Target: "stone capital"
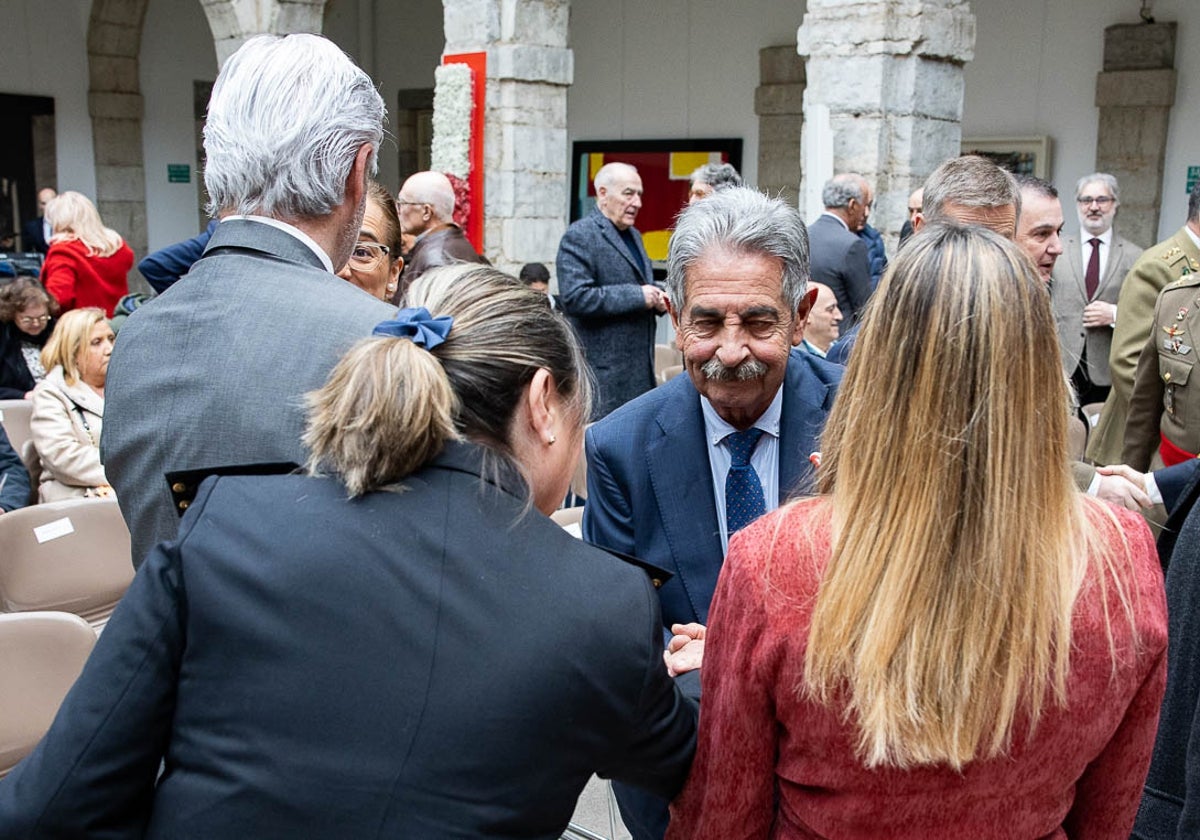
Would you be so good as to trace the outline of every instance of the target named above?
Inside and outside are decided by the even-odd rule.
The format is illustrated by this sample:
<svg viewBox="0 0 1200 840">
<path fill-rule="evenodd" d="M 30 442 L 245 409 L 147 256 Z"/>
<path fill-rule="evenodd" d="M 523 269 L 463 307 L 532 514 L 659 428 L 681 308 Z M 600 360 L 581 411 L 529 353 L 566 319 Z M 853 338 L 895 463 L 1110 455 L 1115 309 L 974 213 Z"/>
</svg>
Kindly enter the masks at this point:
<svg viewBox="0 0 1200 840">
<path fill-rule="evenodd" d="M 919 57 L 962 64 L 973 59 L 975 36 L 975 19 L 966 0 L 879 0 L 872 2 L 847 2 L 843 0 L 810 0 L 803 22 L 797 33 L 797 53 L 808 58 L 843 57 L 882 54 Z"/>
</svg>

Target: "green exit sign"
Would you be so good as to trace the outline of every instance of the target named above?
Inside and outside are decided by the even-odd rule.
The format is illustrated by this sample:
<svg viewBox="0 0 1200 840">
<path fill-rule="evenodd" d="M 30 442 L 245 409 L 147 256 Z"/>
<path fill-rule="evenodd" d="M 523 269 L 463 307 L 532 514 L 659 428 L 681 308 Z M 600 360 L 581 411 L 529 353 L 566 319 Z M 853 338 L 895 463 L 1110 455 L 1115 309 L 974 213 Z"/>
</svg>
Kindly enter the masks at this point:
<svg viewBox="0 0 1200 840">
<path fill-rule="evenodd" d="M 1200 181 L 1200 166 L 1189 166 L 1187 170 L 1186 187 L 1186 192 L 1190 194 L 1197 181 Z"/>
<path fill-rule="evenodd" d="M 168 183 L 190 183 L 191 179 L 190 164 L 167 164 Z"/>
</svg>

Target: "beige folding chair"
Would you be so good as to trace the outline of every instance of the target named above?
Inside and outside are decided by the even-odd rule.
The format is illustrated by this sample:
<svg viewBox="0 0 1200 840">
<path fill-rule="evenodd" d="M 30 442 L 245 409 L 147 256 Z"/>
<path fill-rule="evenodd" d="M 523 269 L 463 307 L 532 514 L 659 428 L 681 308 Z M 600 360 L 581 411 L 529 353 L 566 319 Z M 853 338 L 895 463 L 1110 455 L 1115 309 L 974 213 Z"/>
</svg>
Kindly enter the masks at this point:
<svg viewBox="0 0 1200 840">
<path fill-rule="evenodd" d="M 31 752 L 49 728 L 60 705 L 79 674 L 96 641 L 96 634 L 87 622 L 77 616 L 62 612 L 26 612 L 0 615 L 0 721 L 0 779 Z"/>
<path fill-rule="evenodd" d="M 17 399 L 15 400 L 0 400 L 0 422 L 3 426 L 14 451 L 20 454 L 26 441 L 30 439 L 30 421 L 32 410 L 32 400 Z"/>
<path fill-rule="evenodd" d="M 655 344 L 654 349 L 654 364 L 655 374 L 659 382 L 664 381 L 662 374 L 664 370 L 669 367 L 681 364 L 682 360 L 682 354 L 678 350 L 671 346 L 666 344 Z"/>
<path fill-rule="evenodd" d="M 1076 416 L 1069 417 L 1068 441 L 1069 455 L 1074 460 L 1083 460 L 1086 448 L 1088 429 L 1082 420 Z"/>
<path fill-rule="evenodd" d="M 87 621 L 99 632 L 133 579 L 129 533 L 115 499 L 77 499 L 41 504 L 0 515 L 0 545 L 4 548 L 0 562 L 0 612 L 55 610 L 74 613 Z"/>
<path fill-rule="evenodd" d="M 674 364 L 663 369 L 659 376 L 659 384 L 664 384 L 676 376 L 683 372 L 684 368 L 683 364 Z"/>
</svg>

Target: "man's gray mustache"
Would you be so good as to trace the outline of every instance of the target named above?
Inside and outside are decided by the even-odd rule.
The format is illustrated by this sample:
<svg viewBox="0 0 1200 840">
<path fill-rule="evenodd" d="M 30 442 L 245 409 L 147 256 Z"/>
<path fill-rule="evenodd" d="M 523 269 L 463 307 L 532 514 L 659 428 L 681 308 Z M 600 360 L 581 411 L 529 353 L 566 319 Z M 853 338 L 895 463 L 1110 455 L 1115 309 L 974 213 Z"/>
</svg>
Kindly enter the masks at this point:
<svg viewBox="0 0 1200 840">
<path fill-rule="evenodd" d="M 701 369 L 706 379 L 714 381 L 743 381 L 760 378 L 767 372 L 767 365 L 755 359 L 749 359 L 734 367 L 726 366 L 714 357 L 704 364 Z"/>
</svg>

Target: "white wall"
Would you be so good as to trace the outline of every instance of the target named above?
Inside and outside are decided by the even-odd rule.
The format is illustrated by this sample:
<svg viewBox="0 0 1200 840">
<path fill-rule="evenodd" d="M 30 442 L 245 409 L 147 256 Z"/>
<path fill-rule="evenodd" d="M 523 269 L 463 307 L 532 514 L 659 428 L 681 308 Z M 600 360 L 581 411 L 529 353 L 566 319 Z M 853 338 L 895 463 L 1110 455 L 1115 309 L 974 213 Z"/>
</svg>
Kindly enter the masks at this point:
<svg viewBox="0 0 1200 840">
<path fill-rule="evenodd" d="M 0 28 L 6 33 L 0 55 L 0 92 L 51 97 L 55 99 L 57 178 L 59 191 L 71 189 L 95 198 L 95 171 L 91 125 L 87 109 L 88 72 L 86 58 L 86 37 L 91 4 L 74 0 L 40 0 L 36 3 L 19 0 L 0 0 Z"/>
<path fill-rule="evenodd" d="M 568 96 L 568 140 L 652 139 L 743 137 L 742 173 L 751 184 L 757 179 L 758 119 L 754 112 L 754 91 L 759 83 L 759 48 L 796 42 L 796 31 L 803 18 L 803 3 L 768 0 L 744 0 L 735 4 L 719 0 L 571 0 L 570 41 L 575 60 L 574 82 Z"/>
<path fill-rule="evenodd" d="M 196 235 L 201 228 L 197 208 L 202 174 L 199 170 L 194 133 L 193 81 L 215 81 L 218 68 L 211 32 L 198 0 L 150 0 L 145 17 L 139 62 L 141 91 L 144 98 L 143 140 L 148 242 L 151 251 Z M 167 164 L 182 164 L 191 166 L 192 181 L 185 184 L 168 182 Z"/>
<path fill-rule="evenodd" d="M 971 5 L 977 19 L 976 58 L 965 69 L 966 87 L 963 123 L 964 137 L 1048 135 L 1055 141 L 1050 179 L 1070 198 L 1077 178 L 1094 171 L 1099 110 L 1094 105 L 1096 77 L 1103 67 L 1103 28 L 1117 23 L 1136 23 L 1138 4 L 1127 0 L 974 0 Z M 1179 229 L 1186 215 L 1186 166 L 1200 164 L 1200 137 L 1194 128 L 1200 121 L 1200 51 L 1188 46 L 1200 38 L 1200 14 L 1194 0 L 1158 0 L 1153 5 L 1155 20 L 1177 22 L 1175 67 L 1178 75 L 1175 104 L 1170 117 L 1159 240 Z M 1067 206 L 1067 229 L 1078 230 L 1078 223 L 1072 208 Z"/>
<path fill-rule="evenodd" d="M 404 89 L 434 88 L 433 75 L 444 47 L 442 1 L 438 0 L 407 0 L 403 4 L 390 0 L 327 0 L 323 33 L 341 47 L 375 80 L 390 115 L 397 109 L 397 91 Z M 380 149 L 378 180 L 393 193 L 397 192 L 399 175 L 396 143 L 388 135 Z M 370 26 L 360 26 L 360 20 L 374 21 Z"/>
</svg>

